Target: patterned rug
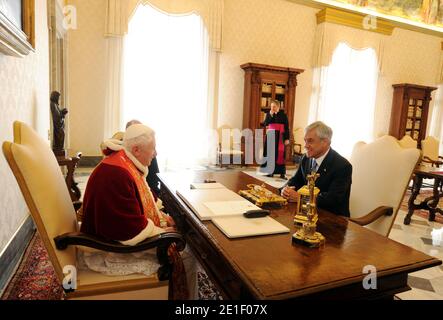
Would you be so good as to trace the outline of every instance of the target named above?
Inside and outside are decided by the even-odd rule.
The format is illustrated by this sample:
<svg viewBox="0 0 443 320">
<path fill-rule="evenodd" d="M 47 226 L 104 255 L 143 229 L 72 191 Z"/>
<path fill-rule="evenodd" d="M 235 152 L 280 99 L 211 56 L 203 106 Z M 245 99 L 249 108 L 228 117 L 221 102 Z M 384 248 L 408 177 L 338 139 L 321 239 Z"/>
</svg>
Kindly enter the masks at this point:
<svg viewBox="0 0 443 320">
<path fill-rule="evenodd" d="M 64 297 L 64 293 L 62 287 L 57 278 L 53 267 L 49 260 L 47 252 L 37 232 L 30 242 L 24 254 L 21 262 L 15 274 L 9 283 L 1 298 L 3 300 L 60 300 Z"/>
<path fill-rule="evenodd" d="M 19 266 L 0 299 L 1 300 L 62 300 L 65 296 L 61 285 L 56 276 L 54 269 L 51 264 L 46 250 L 41 240 L 40 236 L 36 233 L 31 240 L 23 256 Z M 199 299 L 204 300 L 221 300 L 222 297 L 204 272 L 198 272 L 198 276 Z"/>
</svg>

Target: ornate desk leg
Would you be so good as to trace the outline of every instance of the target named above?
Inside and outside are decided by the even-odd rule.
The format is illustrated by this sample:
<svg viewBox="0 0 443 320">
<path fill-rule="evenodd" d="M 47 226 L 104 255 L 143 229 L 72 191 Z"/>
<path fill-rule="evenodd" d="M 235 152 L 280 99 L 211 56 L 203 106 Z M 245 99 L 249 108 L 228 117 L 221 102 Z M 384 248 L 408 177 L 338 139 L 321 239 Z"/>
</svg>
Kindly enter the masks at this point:
<svg viewBox="0 0 443 320">
<path fill-rule="evenodd" d="M 417 207 L 414 202 L 418 195 L 420 191 L 422 183 L 423 178 L 417 175 L 414 175 L 413 182 L 413 189 L 412 193 L 408 202 L 408 212 L 405 218 L 404 219 L 404 223 L 405 225 L 409 225 L 411 221 L 411 218 L 415 209 L 417 209 L 418 205 Z"/>
</svg>

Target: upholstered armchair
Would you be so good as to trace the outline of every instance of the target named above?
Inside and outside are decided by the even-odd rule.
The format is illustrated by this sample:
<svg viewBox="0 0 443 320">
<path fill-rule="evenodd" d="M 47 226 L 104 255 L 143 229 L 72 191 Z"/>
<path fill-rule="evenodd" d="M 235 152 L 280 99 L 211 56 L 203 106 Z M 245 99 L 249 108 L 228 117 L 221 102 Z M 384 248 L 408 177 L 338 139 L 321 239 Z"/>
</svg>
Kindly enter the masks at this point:
<svg viewBox="0 0 443 320">
<path fill-rule="evenodd" d="M 405 135 L 403 138 L 398 141 L 398 142 L 402 148 L 417 148 L 417 141 L 413 139 L 410 135 Z"/>
<path fill-rule="evenodd" d="M 420 151 L 415 148 L 403 148 L 393 136 L 383 136 L 373 142 L 368 144 L 360 142 L 355 145 L 351 157 L 350 161 L 353 167 L 350 203 L 351 221 L 367 227 L 384 236 L 388 236 L 390 232 L 414 169 L 420 158 Z"/>
<path fill-rule="evenodd" d="M 218 136 L 217 159 L 217 164 L 221 167 L 227 164 L 238 164 L 239 160 L 241 162 L 239 164 L 244 165 L 244 152 L 242 151 L 241 136 L 237 137 L 236 136 L 233 129 L 230 126 L 224 125 L 217 129 Z M 228 163 L 226 163 L 226 159 L 230 159 Z M 229 140 L 225 139 L 229 136 Z"/>
<path fill-rule="evenodd" d="M 77 267 L 77 251 L 79 247 L 83 247 L 112 252 L 127 253 L 156 248 L 159 262 L 161 266 L 156 274 L 149 276 L 137 274 L 125 276 L 108 276 L 92 271 L 77 269 L 77 288 L 73 290 L 65 290 L 68 299 L 168 299 L 169 279 L 172 267 L 168 258 L 167 251 L 172 242 L 177 245 L 178 250 L 184 250 L 185 243 L 181 235 L 177 233 L 164 233 L 144 241 L 135 246 L 125 246 L 117 242 L 112 242 L 79 232 L 76 214 L 57 161 L 47 142 L 43 139 L 29 126 L 20 122 L 14 122 L 14 142 L 3 142 L 3 152 L 20 188 L 50 259 L 61 284 L 65 276 L 66 267 Z"/>
<path fill-rule="evenodd" d="M 440 167 L 440 165 L 443 165 L 443 157 L 439 155 L 439 147 L 440 141 L 435 138 L 429 135 L 426 139 L 422 140 L 421 145 L 423 154 L 422 161 L 425 164 L 429 164 L 434 167 Z"/>
<path fill-rule="evenodd" d="M 401 147 L 406 149 L 409 148 L 416 149 L 418 148 L 417 143 L 417 141 L 413 139 L 410 135 L 405 135 L 403 138 L 398 141 Z M 411 190 L 412 190 L 412 184 L 414 178 L 412 176 L 411 181 L 410 185 L 409 183 L 408 185 L 408 189 Z M 420 152 L 422 151 L 420 150 L 419 150 Z M 421 160 L 421 157 L 420 158 Z"/>
</svg>

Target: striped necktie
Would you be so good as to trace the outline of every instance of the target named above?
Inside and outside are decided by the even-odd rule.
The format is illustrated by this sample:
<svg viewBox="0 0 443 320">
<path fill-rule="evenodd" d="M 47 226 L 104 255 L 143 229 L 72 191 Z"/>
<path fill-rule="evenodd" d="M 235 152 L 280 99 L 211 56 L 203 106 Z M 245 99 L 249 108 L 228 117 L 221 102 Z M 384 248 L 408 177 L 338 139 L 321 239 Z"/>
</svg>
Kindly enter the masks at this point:
<svg viewBox="0 0 443 320">
<path fill-rule="evenodd" d="M 316 160 L 314 158 L 312 161 L 311 172 L 312 172 L 316 173 L 318 168 L 318 164 Z"/>
</svg>

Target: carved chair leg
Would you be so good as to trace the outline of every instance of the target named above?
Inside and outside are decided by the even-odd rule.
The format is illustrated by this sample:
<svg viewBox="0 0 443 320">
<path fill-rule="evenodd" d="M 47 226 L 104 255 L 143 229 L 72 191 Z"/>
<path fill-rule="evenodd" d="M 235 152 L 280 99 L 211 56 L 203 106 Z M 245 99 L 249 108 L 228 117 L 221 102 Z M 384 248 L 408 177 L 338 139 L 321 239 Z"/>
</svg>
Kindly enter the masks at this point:
<svg viewBox="0 0 443 320">
<path fill-rule="evenodd" d="M 420 191 L 422 183 L 423 178 L 419 176 L 415 175 L 413 179 L 414 180 L 413 185 L 413 191 L 408 202 L 408 212 L 405 218 L 404 219 L 404 223 L 405 225 L 409 225 L 411 221 L 411 218 L 415 209 L 415 205 L 414 202 L 418 195 Z"/>
</svg>

